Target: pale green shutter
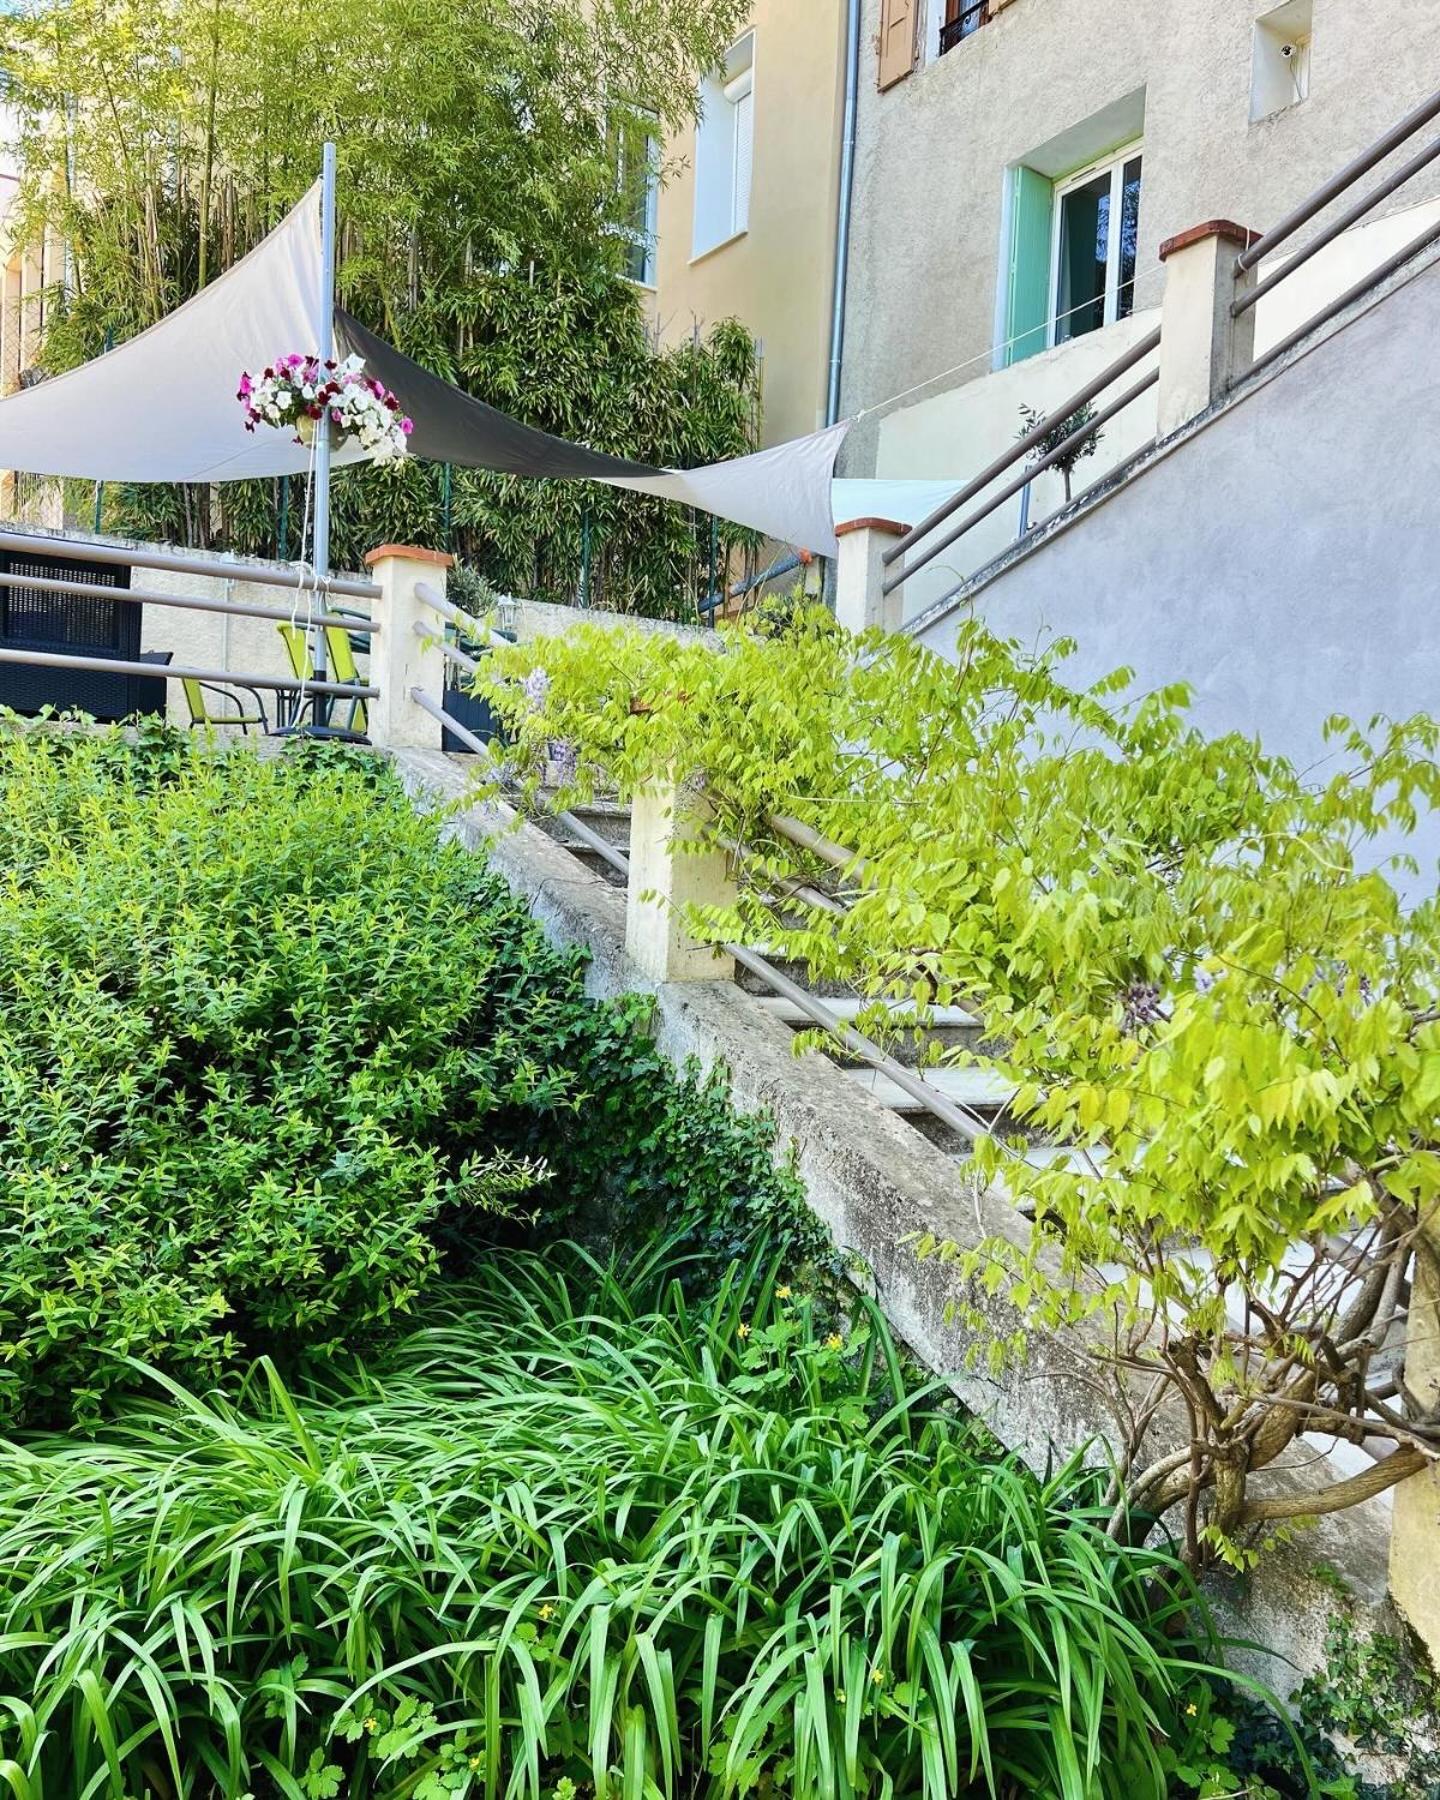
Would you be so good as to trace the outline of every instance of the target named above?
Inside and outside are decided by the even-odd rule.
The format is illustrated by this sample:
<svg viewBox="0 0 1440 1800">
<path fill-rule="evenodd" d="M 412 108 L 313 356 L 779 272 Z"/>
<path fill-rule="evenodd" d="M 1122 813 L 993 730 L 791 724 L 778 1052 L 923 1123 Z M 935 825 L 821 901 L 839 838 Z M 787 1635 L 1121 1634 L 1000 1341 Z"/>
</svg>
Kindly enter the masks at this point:
<svg viewBox="0 0 1440 1800">
<path fill-rule="evenodd" d="M 1016 363 L 1047 348 L 1053 201 L 1052 181 L 1026 166 L 1018 166 L 1011 171 L 1011 228 L 1005 363 Z"/>
</svg>

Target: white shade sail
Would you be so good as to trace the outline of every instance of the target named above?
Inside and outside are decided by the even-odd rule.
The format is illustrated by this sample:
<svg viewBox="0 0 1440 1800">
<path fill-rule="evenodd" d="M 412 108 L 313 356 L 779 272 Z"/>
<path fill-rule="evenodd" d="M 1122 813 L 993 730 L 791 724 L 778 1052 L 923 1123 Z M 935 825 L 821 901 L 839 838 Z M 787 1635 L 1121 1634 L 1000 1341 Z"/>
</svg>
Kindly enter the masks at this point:
<svg viewBox="0 0 1440 1800">
<path fill-rule="evenodd" d="M 330 300 L 323 288 L 318 182 L 273 232 L 244 259 L 170 315 L 135 338 L 76 369 L 0 401 L 0 466 L 52 476 L 124 482 L 211 482 L 304 473 L 312 455 L 284 429 L 248 431 L 236 390 L 243 371 L 257 374 L 281 355 L 316 351 Z M 830 490 L 834 464 L 847 424 L 751 455 L 691 470 L 666 470 L 611 457 L 535 430 L 463 394 L 340 315 L 341 332 L 354 331 L 373 374 L 386 382 L 415 419 L 414 449 L 435 459 L 546 478 L 580 477 L 686 504 L 814 552 L 832 555 L 836 548 Z M 363 451 L 338 450 L 336 463 L 364 461 Z"/>
<path fill-rule="evenodd" d="M 139 482 L 214 481 L 302 472 L 309 466 L 309 451 L 282 430 L 247 432 L 236 392 L 242 371 L 257 373 L 281 354 L 314 351 L 321 342 L 322 294 L 318 182 L 273 232 L 245 258 L 158 324 L 88 363 L 0 401 L 0 466 L 56 476 Z"/>
</svg>

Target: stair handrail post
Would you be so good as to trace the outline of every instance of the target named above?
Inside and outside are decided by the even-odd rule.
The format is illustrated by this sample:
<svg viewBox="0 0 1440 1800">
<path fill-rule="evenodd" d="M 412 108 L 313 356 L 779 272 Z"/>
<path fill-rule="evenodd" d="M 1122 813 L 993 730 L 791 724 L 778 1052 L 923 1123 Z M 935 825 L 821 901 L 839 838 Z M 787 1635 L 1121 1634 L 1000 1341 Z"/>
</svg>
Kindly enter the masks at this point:
<svg viewBox="0 0 1440 1800">
<path fill-rule="evenodd" d="M 1235 251 L 1256 241 L 1259 234 L 1228 220 L 1218 219 L 1200 224 L 1163 242 L 1159 253 L 1166 274 L 1162 303 L 1156 433 L 1161 440 L 1219 403 L 1254 360 L 1255 308 L 1242 309 L 1237 316 L 1235 301 L 1256 282 L 1254 268 L 1239 266 Z"/>
<path fill-rule="evenodd" d="M 838 545 L 835 585 L 835 615 L 838 625 L 855 634 L 877 627 L 888 632 L 898 631 L 903 619 L 904 598 L 897 587 L 886 593 L 887 568 L 883 553 L 910 529 L 909 525 L 883 518 L 863 517 L 836 524 Z"/>
<path fill-rule="evenodd" d="M 369 710 L 368 733 L 373 744 L 383 748 L 438 749 L 443 745 L 443 725 L 413 699 L 412 690 L 418 688 L 440 697 L 446 688 L 446 660 L 443 648 L 445 625 L 416 592 L 423 583 L 444 597 L 448 571 L 455 560 L 445 552 L 387 543 L 371 551 L 364 560 L 380 585 L 374 615 L 381 631 L 371 645 L 371 681 L 381 692 Z M 414 630 L 417 621 L 427 628 L 421 634 Z"/>
<path fill-rule="evenodd" d="M 733 981 L 735 960 L 721 948 L 695 939 L 686 912 L 692 906 L 730 906 L 737 893 L 730 859 L 722 847 L 704 838 L 713 813 L 708 799 L 698 783 L 670 780 L 647 785 L 635 794 L 631 811 L 625 940 L 627 957 L 650 982 Z"/>
</svg>

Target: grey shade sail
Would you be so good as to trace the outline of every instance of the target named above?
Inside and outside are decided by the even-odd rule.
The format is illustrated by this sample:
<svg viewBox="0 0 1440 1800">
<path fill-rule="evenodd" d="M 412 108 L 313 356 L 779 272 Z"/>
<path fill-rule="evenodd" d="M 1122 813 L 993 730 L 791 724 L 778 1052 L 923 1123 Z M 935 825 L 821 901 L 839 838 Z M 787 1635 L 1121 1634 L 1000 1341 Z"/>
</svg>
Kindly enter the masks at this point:
<svg viewBox="0 0 1440 1800">
<path fill-rule="evenodd" d="M 368 372 L 393 391 L 414 423 L 410 453 L 435 461 L 534 478 L 588 478 L 661 476 L 663 469 L 596 451 L 536 429 L 469 395 L 429 371 L 362 326 L 351 314 L 336 308 L 336 335 L 345 352 L 362 356 Z"/>
<path fill-rule="evenodd" d="M 816 554 L 834 555 L 838 549 L 831 495 L 834 464 L 850 422 L 745 456 L 689 470 L 663 469 L 603 453 L 527 426 L 435 376 L 337 308 L 335 333 L 346 351 L 363 357 L 367 370 L 392 390 L 414 422 L 410 451 L 427 459 L 533 478 L 587 478 L 703 510 Z"/>
</svg>

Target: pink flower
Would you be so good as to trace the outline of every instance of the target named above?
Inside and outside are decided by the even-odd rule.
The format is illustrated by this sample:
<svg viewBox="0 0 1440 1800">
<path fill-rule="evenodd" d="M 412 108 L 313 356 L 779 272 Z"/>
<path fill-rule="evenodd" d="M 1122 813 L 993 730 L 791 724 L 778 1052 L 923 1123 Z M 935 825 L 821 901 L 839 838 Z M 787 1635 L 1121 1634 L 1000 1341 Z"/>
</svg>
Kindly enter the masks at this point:
<svg viewBox="0 0 1440 1800">
<path fill-rule="evenodd" d="M 411 434 L 414 428 L 413 421 L 408 417 L 404 417 L 400 422 L 400 427 L 403 433 L 407 435 Z"/>
</svg>

